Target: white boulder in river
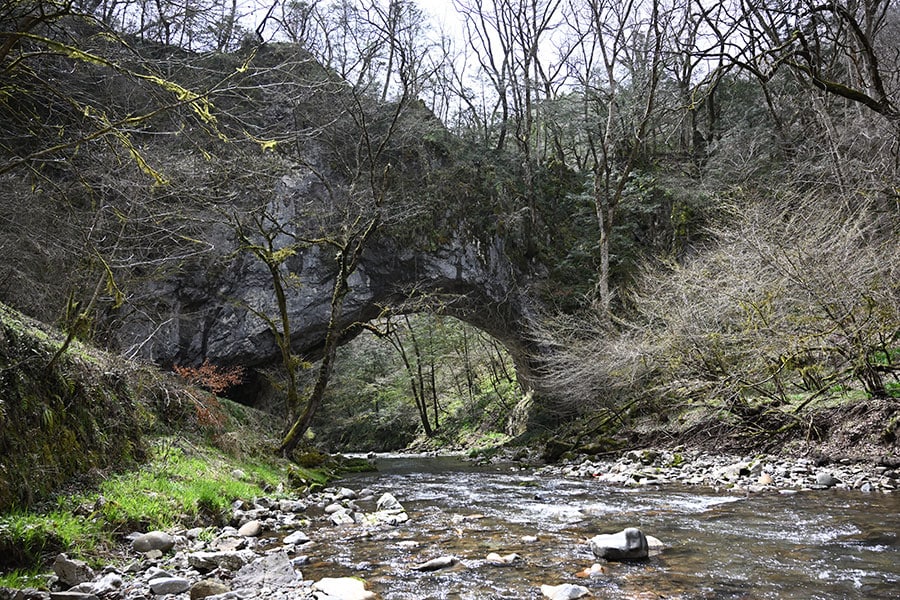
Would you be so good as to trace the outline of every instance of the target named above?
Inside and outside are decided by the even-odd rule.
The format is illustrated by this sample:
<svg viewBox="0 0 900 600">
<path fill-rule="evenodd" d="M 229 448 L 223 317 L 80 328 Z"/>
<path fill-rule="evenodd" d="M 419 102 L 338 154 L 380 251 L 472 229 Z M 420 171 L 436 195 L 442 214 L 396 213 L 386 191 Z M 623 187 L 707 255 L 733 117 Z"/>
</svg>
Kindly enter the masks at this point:
<svg viewBox="0 0 900 600">
<path fill-rule="evenodd" d="M 365 582 L 358 579 L 346 577 L 347 578 L 324 578 L 313 584 L 313 590 L 325 595 L 328 600 L 371 600 L 377 597 L 373 592 L 366 590 Z"/>
<path fill-rule="evenodd" d="M 639 529 L 631 527 L 625 529 L 618 533 L 597 535 L 589 540 L 590 549 L 596 557 L 612 561 L 627 560 L 637 560 L 646 559 L 649 555 L 649 548 L 646 536 Z"/>
<path fill-rule="evenodd" d="M 575 600 L 590 595 L 589 589 L 583 586 L 570 584 L 562 584 L 557 586 L 546 585 L 542 585 L 540 589 L 543 595 L 551 600 Z"/>
<path fill-rule="evenodd" d="M 441 556 L 416 565 L 410 568 L 417 571 L 435 571 L 456 565 L 459 561 L 455 556 Z"/>
</svg>

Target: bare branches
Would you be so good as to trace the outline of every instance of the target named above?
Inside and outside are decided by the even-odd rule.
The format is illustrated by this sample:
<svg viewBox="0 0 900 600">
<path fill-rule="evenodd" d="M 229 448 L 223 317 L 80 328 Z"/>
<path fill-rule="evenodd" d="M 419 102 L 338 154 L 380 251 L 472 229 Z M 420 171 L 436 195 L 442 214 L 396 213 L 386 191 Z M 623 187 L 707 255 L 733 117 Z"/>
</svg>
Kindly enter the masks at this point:
<svg viewBox="0 0 900 600">
<path fill-rule="evenodd" d="M 742 2 L 738 11 L 732 12 L 723 4 L 715 15 L 710 9 L 703 10 L 704 19 L 714 36 L 720 51 L 728 56 L 729 62 L 753 73 L 763 82 L 767 81 L 784 65 L 789 66 L 799 77 L 818 89 L 863 105 L 894 123 L 900 118 L 900 109 L 893 100 L 900 84 L 900 65 L 892 54 L 888 31 L 889 22 L 898 18 L 889 8 L 890 3 L 883 0 L 820 3 L 813 0 L 796 0 L 787 4 L 772 5 L 765 2 Z"/>
</svg>

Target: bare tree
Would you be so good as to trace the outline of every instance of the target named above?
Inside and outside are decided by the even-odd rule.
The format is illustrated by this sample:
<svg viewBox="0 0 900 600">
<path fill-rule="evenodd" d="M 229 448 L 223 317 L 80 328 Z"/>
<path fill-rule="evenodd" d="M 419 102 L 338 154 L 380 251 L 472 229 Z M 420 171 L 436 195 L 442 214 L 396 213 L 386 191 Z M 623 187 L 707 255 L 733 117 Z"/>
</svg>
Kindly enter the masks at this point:
<svg viewBox="0 0 900 600">
<path fill-rule="evenodd" d="M 555 31 L 560 27 L 562 0 L 493 0 L 489 3 L 454 0 L 455 6 L 464 19 L 469 47 L 491 87 L 493 106 L 487 110 L 490 117 L 486 122 L 497 125 L 496 150 L 504 150 L 510 131 L 516 146 L 529 165 L 535 163 L 544 147 L 542 130 L 545 126 L 540 115 L 542 102 L 557 95 L 570 46 L 560 39 L 552 40 Z M 561 48 L 560 56 L 548 56 L 547 47 L 554 42 Z"/>
<path fill-rule="evenodd" d="M 431 379 L 425 377 L 425 359 L 415 332 L 408 316 L 404 316 L 405 327 L 402 332 L 398 327 L 389 325 L 389 332 L 386 337 L 399 356 L 406 372 L 410 390 L 425 434 L 429 438 L 434 437 L 435 433 L 439 426 L 439 420 L 437 400 L 437 393 L 434 378 L 435 369 L 433 352 L 429 352 Z M 434 398 L 433 412 L 434 420 L 433 426 L 429 418 L 429 394 Z M 404 339 L 410 339 L 413 351 L 412 357 L 407 350 Z"/>
<path fill-rule="evenodd" d="M 275 296 L 277 313 L 274 317 L 269 314 L 261 307 L 246 307 L 264 321 L 272 333 L 281 356 L 282 364 L 287 381 L 286 399 L 289 415 L 296 417 L 300 412 L 301 406 L 297 380 L 297 371 L 305 362 L 292 349 L 291 318 L 286 295 L 295 282 L 291 274 L 285 267 L 286 261 L 297 253 L 303 245 L 292 232 L 288 231 L 276 216 L 264 210 L 251 213 L 246 224 L 236 215 L 233 221 L 239 244 L 238 252 L 249 253 L 262 262 L 270 276 Z"/>
<path fill-rule="evenodd" d="M 332 372 L 338 347 L 345 333 L 342 320 L 345 299 L 350 290 L 350 279 L 359 266 L 363 253 L 387 220 L 403 218 L 402 210 L 395 204 L 390 215 L 386 213 L 388 197 L 392 195 L 393 168 L 390 157 L 392 149 L 402 139 L 415 134 L 415 130 L 401 131 L 401 124 L 410 110 L 417 83 L 414 66 L 410 61 L 415 49 L 412 39 L 397 37 L 397 28 L 387 31 L 389 44 L 397 46 L 394 51 L 399 67 L 399 96 L 391 106 L 378 103 L 378 93 L 383 94 L 383 88 L 373 88 L 369 85 L 351 86 L 328 100 L 337 103 L 344 119 L 348 120 L 359 141 L 353 156 L 343 157 L 346 181 L 343 192 L 327 185 L 335 204 L 347 209 L 337 231 L 309 240 L 309 242 L 324 245 L 334 250 L 337 270 L 333 285 L 330 306 L 330 317 L 323 344 L 322 357 L 314 387 L 307 400 L 303 413 L 296 419 L 280 445 L 280 451 L 287 456 L 291 454 L 312 422 L 323 400 Z M 375 46 L 384 38 L 376 37 Z M 334 138 L 338 144 L 345 141 Z"/>
<path fill-rule="evenodd" d="M 582 3 L 572 4 L 573 26 L 582 43 L 574 65 L 577 69 L 578 84 L 583 94 L 584 123 L 587 129 L 587 144 L 593 178 L 593 196 L 599 231 L 600 263 L 596 292 L 596 305 L 601 314 L 608 315 L 611 307 L 610 270 L 610 240 L 617 210 L 631 175 L 648 146 L 647 137 L 655 111 L 663 64 L 663 36 L 665 16 L 659 2 L 589 0 L 584 6 L 588 18 L 580 18 Z"/>
<path fill-rule="evenodd" d="M 8 192 L 2 200 L 7 207 L 16 202 L 35 208 L 28 211 L 9 211 L 0 233 L 4 242 L 50 248 L 3 269 L 9 286 L 2 291 L 9 301 L 50 322 L 58 318 L 69 334 L 53 362 L 58 360 L 76 337 L 104 338 L 97 316 L 103 314 L 109 322 L 134 299 L 136 284 L 154 277 L 210 248 L 191 235 L 197 231 L 193 208 L 173 209 L 172 198 L 186 195 L 179 176 L 185 146 L 215 140 L 209 148 L 225 137 L 207 93 L 198 93 L 159 72 L 158 64 L 144 58 L 77 2 L 14 2 L 0 10 L 0 27 L 8 32 L 0 50 L 0 78 L 5 84 L 16 81 L 6 102 L 0 103 L 0 175 Z M 53 274 L 54 281 L 43 293 L 22 294 L 21 283 L 42 273 Z M 147 146 L 145 134 L 156 126 L 160 143 Z M 193 185 L 193 198 L 199 197 L 199 178 Z M 170 161 L 162 169 L 162 154 Z"/>
</svg>

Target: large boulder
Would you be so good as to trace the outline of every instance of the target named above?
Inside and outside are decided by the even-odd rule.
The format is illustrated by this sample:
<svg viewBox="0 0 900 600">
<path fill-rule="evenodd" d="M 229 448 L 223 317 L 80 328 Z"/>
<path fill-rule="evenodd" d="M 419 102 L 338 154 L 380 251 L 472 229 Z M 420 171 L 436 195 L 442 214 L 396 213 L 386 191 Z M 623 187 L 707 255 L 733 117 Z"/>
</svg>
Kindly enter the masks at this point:
<svg viewBox="0 0 900 600">
<path fill-rule="evenodd" d="M 617 533 L 597 535 L 588 541 L 592 552 L 596 557 L 612 561 L 633 560 L 639 560 L 646 559 L 649 555 L 649 548 L 647 538 L 639 529 L 631 527 Z"/>
</svg>

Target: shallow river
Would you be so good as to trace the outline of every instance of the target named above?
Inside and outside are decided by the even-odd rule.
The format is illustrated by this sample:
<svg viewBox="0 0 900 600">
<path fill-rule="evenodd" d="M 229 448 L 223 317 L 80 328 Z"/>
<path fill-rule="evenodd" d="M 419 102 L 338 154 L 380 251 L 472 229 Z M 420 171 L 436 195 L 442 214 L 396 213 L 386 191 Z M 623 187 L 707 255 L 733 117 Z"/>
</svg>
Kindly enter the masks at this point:
<svg viewBox="0 0 900 600">
<path fill-rule="evenodd" d="M 479 468 L 452 458 L 379 458 L 379 473 L 355 475 L 341 482 L 348 487 L 393 493 L 405 507 L 411 520 L 395 528 L 379 530 L 368 538 L 356 529 L 324 527 L 309 533 L 318 543 L 310 552 L 314 563 L 303 568 L 305 578 L 352 576 L 364 578 L 383 600 L 416 599 L 541 599 L 540 584 L 574 583 L 589 587 L 594 598 L 900 598 L 900 496 L 828 490 L 784 495 L 774 493 L 746 496 L 693 488 L 624 488 L 603 486 L 589 480 L 538 477 L 509 467 Z M 596 534 L 616 532 L 627 526 L 636 526 L 667 544 L 662 554 L 642 563 L 609 563 L 604 574 L 586 580 L 574 575 L 595 562 L 585 540 Z M 443 555 L 456 555 L 461 561 L 450 569 L 429 573 L 410 570 L 411 565 Z M 518 553 L 523 559 L 512 566 L 489 566 L 484 559 L 489 552 Z M 526 543 L 522 536 L 537 536 L 538 541 Z M 419 542 L 413 549 L 403 541 Z"/>
</svg>

